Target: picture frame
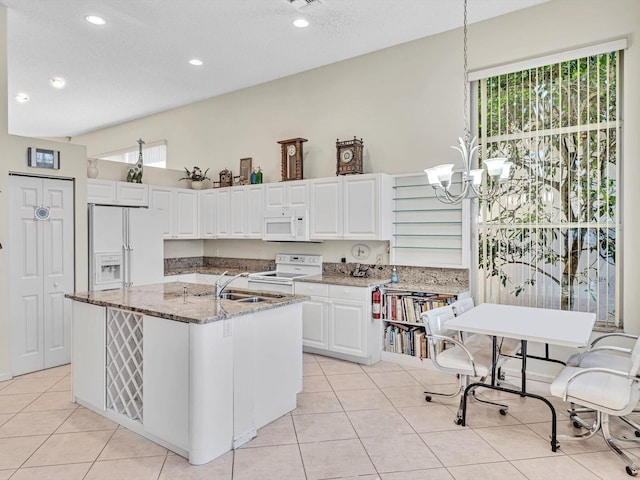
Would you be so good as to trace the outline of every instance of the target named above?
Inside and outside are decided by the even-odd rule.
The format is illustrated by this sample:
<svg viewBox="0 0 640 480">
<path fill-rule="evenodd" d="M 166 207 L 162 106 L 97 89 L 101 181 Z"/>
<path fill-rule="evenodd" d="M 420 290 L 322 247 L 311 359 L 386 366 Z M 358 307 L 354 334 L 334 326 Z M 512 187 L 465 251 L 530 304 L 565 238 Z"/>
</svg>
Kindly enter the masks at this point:
<svg viewBox="0 0 640 480">
<path fill-rule="evenodd" d="M 30 147 L 27 148 L 27 166 L 37 168 L 60 169 L 60 152 L 56 150 L 45 149 Z"/>
<path fill-rule="evenodd" d="M 250 176 L 252 172 L 252 159 L 253 158 L 249 157 L 248 158 L 244 158 L 240 159 L 240 162 L 239 175 L 248 183 Z"/>
</svg>

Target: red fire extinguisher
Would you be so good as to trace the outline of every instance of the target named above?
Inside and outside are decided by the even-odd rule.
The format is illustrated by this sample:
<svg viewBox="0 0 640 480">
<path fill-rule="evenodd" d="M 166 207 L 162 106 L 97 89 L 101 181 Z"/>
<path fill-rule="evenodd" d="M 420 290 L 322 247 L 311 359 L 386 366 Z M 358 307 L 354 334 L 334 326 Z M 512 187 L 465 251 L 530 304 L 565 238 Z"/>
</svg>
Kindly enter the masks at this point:
<svg viewBox="0 0 640 480">
<path fill-rule="evenodd" d="M 381 294 L 380 290 L 377 286 L 372 293 L 372 316 L 375 320 L 381 318 Z"/>
</svg>

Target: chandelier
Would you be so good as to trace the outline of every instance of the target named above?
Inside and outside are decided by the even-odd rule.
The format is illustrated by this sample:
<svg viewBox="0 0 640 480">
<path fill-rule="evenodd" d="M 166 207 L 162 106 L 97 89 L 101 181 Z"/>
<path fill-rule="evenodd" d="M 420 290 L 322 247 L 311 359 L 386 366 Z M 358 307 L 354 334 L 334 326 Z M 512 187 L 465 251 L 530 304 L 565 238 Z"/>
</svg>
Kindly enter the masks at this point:
<svg viewBox="0 0 640 480">
<path fill-rule="evenodd" d="M 466 198 L 478 198 L 482 200 L 487 200 L 494 197 L 499 191 L 501 185 L 508 180 L 512 163 L 505 158 L 499 157 L 484 160 L 483 164 L 486 168 L 488 178 L 484 188 L 482 184 L 484 168 L 472 169 L 478 148 L 476 137 L 471 138 L 469 127 L 468 102 L 468 89 L 469 85 L 468 76 L 467 47 L 467 6 L 468 0 L 464 0 L 463 42 L 464 68 L 463 92 L 464 98 L 463 110 L 464 114 L 464 137 L 459 137 L 459 146 L 450 147 L 458 151 L 462 158 L 463 169 L 454 171 L 454 164 L 444 164 L 423 170 L 427 176 L 428 183 L 433 187 L 437 198 L 444 203 L 453 204 L 459 203 Z M 461 174 L 461 189 L 455 193 L 451 189 L 453 174 Z"/>
</svg>

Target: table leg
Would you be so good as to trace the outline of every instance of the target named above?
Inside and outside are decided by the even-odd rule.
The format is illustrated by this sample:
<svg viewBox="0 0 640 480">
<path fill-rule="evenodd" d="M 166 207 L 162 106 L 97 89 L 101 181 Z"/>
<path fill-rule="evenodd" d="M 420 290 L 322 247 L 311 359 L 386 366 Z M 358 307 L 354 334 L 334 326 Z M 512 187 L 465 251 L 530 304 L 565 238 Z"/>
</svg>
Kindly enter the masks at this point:
<svg viewBox="0 0 640 480">
<path fill-rule="evenodd" d="M 522 364 L 521 371 L 521 387 L 522 397 L 526 392 L 526 373 L 527 351 L 527 340 L 522 339 L 521 342 Z"/>
<path fill-rule="evenodd" d="M 497 338 L 494 334 L 494 336 L 492 336 L 492 356 L 491 381 L 491 385 L 494 386 L 496 385 L 496 371 L 498 354 L 497 353 Z"/>
<path fill-rule="evenodd" d="M 555 409 L 549 400 L 541 396 L 534 394 L 520 391 L 499 386 L 490 385 L 478 382 L 470 384 L 466 387 L 463 393 L 462 406 L 462 417 L 460 420 L 460 426 L 466 426 L 467 397 L 470 391 L 477 388 L 486 388 L 536 399 L 543 401 L 550 409 L 552 419 L 551 446 L 551 451 L 556 452 L 559 445 L 557 441 L 557 417 Z"/>
</svg>

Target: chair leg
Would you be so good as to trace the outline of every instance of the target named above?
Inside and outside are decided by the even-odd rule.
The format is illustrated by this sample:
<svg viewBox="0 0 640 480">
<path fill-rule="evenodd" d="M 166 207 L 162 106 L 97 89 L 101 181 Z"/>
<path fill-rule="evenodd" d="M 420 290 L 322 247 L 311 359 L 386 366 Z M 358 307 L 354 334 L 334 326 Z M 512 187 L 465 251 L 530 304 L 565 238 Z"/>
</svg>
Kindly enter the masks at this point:
<svg viewBox="0 0 640 480">
<path fill-rule="evenodd" d="M 587 439 L 593 436 L 599 430 L 601 426 L 602 416 L 601 412 L 595 411 L 595 418 L 592 425 L 587 424 L 585 421 L 576 415 L 572 415 L 571 419 L 574 423 L 574 427 L 578 423 L 583 427 L 587 429 L 587 431 L 580 434 L 574 435 L 557 435 L 558 440 L 564 439 L 565 440 L 570 440 Z"/>
<path fill-rule="evenodd" d="M 506 405 L 495 402 L 485 399 L 484 399 L 477 395 L 476 391 L 474 388 L 471 392 L 471 394 L 472 398 L 478 402 L 481 403 L 492 406 L 498 407 L 500 408 L 499 413 L 502 415 L 507 415 L 509 407 Z"/>
<path fill-rule="evenodd" d="M 638 471 L 638 466 L 635 461 L 622 451 L 615 442 L 610 432 L 609 425 L 609 415 L 605 413 L 601 413 L 601 426 L 603 435 L 606 442 L 609 447 L 627 464 L 626 471 L 629 475 L 633 476 L 637 475 Z"/>
<path fill-rule="evenodd" d="M 461 392 L 463 388 L 463 384 L 460 380 L 459 383 L 457 390 L 451 393 L 432 392 L 428 391 L 424 391 L 425 397 L 426 402 L 431 402 L 433 396 L 436 396 L 446 398 L 452 398 L 456 396 Z"/>
</svg>

